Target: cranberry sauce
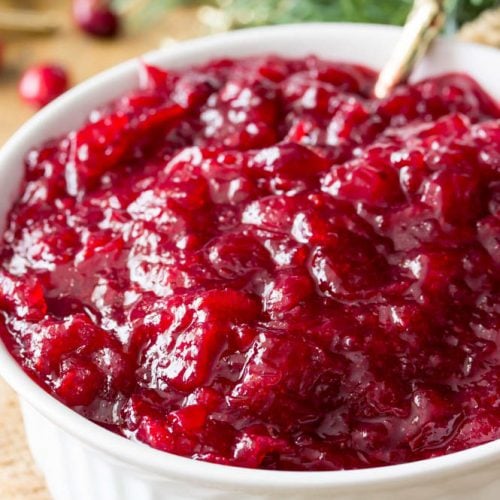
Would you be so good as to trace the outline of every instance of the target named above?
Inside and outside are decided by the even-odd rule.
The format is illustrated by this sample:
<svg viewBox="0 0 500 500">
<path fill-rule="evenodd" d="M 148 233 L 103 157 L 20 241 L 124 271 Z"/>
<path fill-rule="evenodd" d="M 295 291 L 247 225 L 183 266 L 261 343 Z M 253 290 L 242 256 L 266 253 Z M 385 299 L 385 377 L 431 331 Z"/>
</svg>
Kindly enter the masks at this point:
<svg viewBox="0 0 500 500">
<path fill-rule="evenodd" d="M 375 74 L 366 68 L 308 58 L 295 60 L 267 57 L 240 60 L 219 60 L 180 72 L 142 66 L 139 89 L 92 113 L 83 127 L 28 153 L 22 194 L 11 211 L 0 255 L 0 330 L 7 346 L 27 372 L 59 400 L 100 425 L 161 450 L 216 463 L 270 469 L 305 470 L 349 469 L 426 459 L 500 438 L 500 316 L 499 285 L 500 241 L 500 109 L 468 75 L 450 74 L 400 87 L 386 100 L 371 98 Z"/>
</svg>

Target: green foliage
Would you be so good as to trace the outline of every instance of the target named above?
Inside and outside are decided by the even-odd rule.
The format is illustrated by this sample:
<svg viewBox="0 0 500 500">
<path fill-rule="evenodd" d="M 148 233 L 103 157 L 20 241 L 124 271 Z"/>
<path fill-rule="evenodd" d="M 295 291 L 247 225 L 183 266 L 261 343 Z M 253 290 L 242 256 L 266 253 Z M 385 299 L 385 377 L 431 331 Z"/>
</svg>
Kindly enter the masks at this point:
<svg viewBox="0 0 500 500">
<path fill-rule="evenodd" d="M 235 26 L 241 26 L 285 23 L 307 21 L 330 21 L 367 22 L 398 25 L 403 24 L 412 4 L 412 0 L 216 0 L 217 4 L 230 16 Z M 500 0 L 446 0 L 450 19 L 453 24 L 460 25 L 476 17 L 483 10 L 500 5 Z"/>
<path fill-rule="evenodd" d="M 466 0 L 468 1 L 455 0 L 456 6 L 456 21 L 458 25 L 462 25 L 462 24 L 475 18 L 484 10 L 490 8 L 496 7 L 500 7 L 500 0 Z"/>
<path fill-rule="evenodd" d="M 234 24 L 241 25 L 278 24 L 305 21 L 331 21 L 364 22 L 399 24 L 403 23 L 412 4 L 411 0 L 282 0 L 218 0 L 218 4 L 233 18 Z"/>
<path fill-rule="evenodd" d="M 313 21 L 364 22 L 403 25 L 412 4 L 412 0 L 205 0 L 148 0 L 148 13 L 155 15 L 158 11 L 178 6 L 208 5 L 218 7 L 229 17 L 232 27 L 238 27 Z M 500 5 L 500 0 L 446 0 L 449 13 L 450 26 L 458 26 L 476 17 L 485 9 Z M 112 0 L 119 6 L 135 0 Z"/>
</svg>

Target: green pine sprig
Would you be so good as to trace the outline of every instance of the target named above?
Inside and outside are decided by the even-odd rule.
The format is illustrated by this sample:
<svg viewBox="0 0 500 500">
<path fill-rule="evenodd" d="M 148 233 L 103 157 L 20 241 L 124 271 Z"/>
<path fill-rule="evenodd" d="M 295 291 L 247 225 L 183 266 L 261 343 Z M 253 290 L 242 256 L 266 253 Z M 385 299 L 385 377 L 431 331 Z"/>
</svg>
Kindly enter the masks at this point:
<svg viewBox="0 0 500 500">
<path fill-rule="evenodd" d="M 409 0 L 205 0 L 112 0 L 121 9 L 126 3 L 141 1 L 145 4 L 144 17 L 153 19 L 158 12 L 181 6 L 195 6 L 207 5 L 221 9 L 228 18 L 230 26 L 234 28 L 250 26 L 314 21 L 365 22 L 400 25 L 404 22 L 413 2 Z M 448 26 L 458 27 L 478 16 L 483 10 L 500 5 L 500 0 L 446 0 L 449 20 Z"/>
</svg>

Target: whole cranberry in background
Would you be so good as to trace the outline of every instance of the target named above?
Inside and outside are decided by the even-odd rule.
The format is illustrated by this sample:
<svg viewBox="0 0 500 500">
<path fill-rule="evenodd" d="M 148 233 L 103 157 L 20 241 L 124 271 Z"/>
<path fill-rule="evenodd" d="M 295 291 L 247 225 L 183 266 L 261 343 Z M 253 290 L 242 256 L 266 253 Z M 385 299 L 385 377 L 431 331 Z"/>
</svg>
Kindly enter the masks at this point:
<svg viewBox="0 0 500 500">
<path fill-rule="evenodd" d="M 110 5 L 110 2 L 105 0 L 73 0 L 73 17 L 76 24 L 84 31 L 89 34 L 99 37 L 112 37 L 117 34 L 120 26 L 119 18 Z"/>
<path fill-rule="evenodd" d="M 65 69 L 58 65 L 50 64 L 44 64 L 31 67 L 24 72 L 18 84 L 18 91 L 21 98 L 27 103 L 35 107 L 40 108 L 46 105 L 68 89 L 68 77 Z"/>
</svg>

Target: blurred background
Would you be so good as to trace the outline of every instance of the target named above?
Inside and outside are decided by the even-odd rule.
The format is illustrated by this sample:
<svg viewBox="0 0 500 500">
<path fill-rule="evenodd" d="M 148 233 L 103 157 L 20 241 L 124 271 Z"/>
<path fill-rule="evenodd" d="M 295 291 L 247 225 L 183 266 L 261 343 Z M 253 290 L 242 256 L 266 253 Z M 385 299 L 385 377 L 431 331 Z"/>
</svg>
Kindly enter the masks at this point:
<svg viewBox="0 0 500 500">
<path fill-rule="evenodd" d="M 399 25 L 403 24 L 413 0 L 138 0 L 0 0 L 0 145 L 4 142 L 37 108 L 65 89 L 114 64 L 152 49 L 188 38 L 250 26 L 310 21 L 337 21 L 382 23 Z M 449 14 L 446 29 L 447 34 L 459 33 L 462 38 L 500 46 L 500 0 L 445 0 Z M 25 95 L 34 92 L 35 85 L 53 85 L 49 96 Z M 41 71 L 40 65 L 56 66 L 57 75 Z M 26 78 L 20 86 L 24 71 L 35 68 Z"/>
<path fill-rule="evenodd" d="M 174 44 L 184 39 L 256 25 L 317 21 L 373 22 L 398 25 L 403 24 L 413 0 L 113 0 L 0 0 L 0 146 L 27 119 L 40 107 L 66 89 L 114 64 L 160 47 Z M 17 402 L 12 392 L 0 380 L 0 500 L 49 500 L 41 475 L 36 472 L 26 447 Z M 449 19 L 444 32 L 448 35 L 500 48 L 500 0 L 445 0 Z"/>
</svg>

